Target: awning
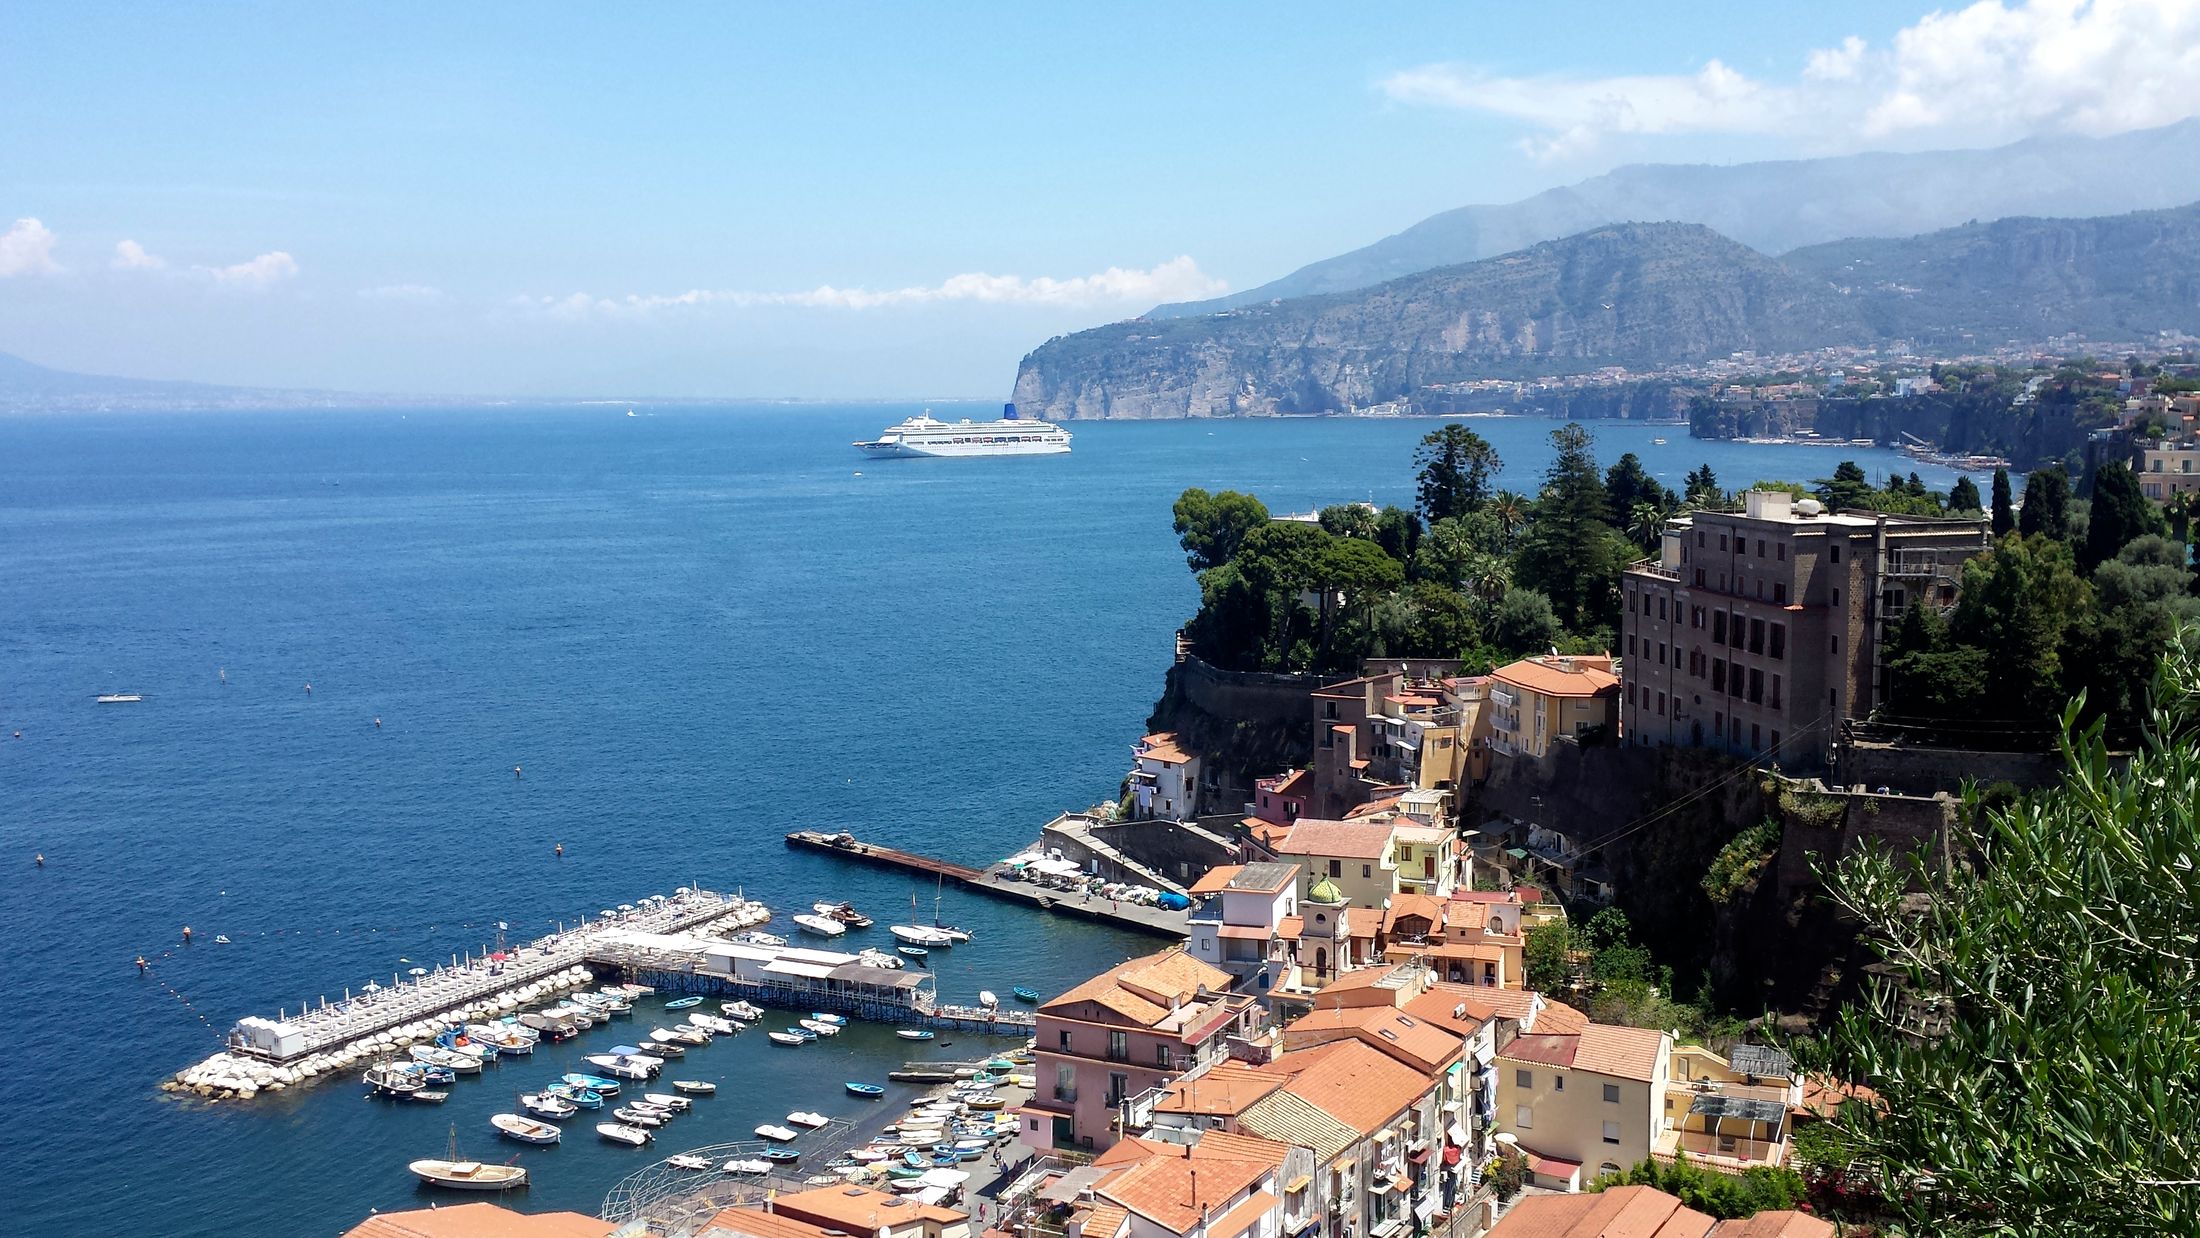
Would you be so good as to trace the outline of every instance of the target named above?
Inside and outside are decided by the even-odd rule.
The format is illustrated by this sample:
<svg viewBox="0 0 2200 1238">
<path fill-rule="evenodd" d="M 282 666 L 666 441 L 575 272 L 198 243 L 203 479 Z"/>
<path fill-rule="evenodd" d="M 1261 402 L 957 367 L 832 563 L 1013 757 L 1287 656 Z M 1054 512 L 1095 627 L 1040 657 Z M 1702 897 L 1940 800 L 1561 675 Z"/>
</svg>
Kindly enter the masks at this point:
<svg viewBox="0 0 2200 1238">
<path fill-rule="evenodd" d="M 1312 1182 L 1312 1175 L 1301 1175 L 1286 1183 L 1284 1188 L 1287 1194 L 1305 1190 Z"/>
<path fill-rule="evenodd" d="M 1393 1130 L 1385 1130 L 1376 1134 L 1374 1138 L 1375 1142 L 1379 1144 L 1385 1144 L 1394 1140 L 1397 1136 L 1397 1132 Z"/>
<path fill-rule="evenodd" d="M 1216 930 L 1218 936 L 1226 939 L 1269 940 L 1273 931 L 1266 927 L 1229 925 L 1220 925 Z"/>
<path fill-rule="evenodd" d="M 1466 1129 L 1459 1123 L 1453 1122 L 1448 1128 L 1446 1132 L 1447 1137 L 1452 1144 L 1463 1147 L 1469 1140 L 1469 1135 Z"/>
<path fill-rule="evenodd" d="M 1385 1195 L 1401 1188 L 1403 1184 L 1401 1179 L 1393 1179 L 1375 1183 L 1370 1186 L 1368 1193 L 1375 1196 Z"/>
<path fill-rule="evenodd" d="M 1425 1147 L 1409 1153 L 1407 1158 L 1409 1162 L 1416 1165 L 1425 1164 L 1429 1159 L 1431 1150 Z"/>
</svg>

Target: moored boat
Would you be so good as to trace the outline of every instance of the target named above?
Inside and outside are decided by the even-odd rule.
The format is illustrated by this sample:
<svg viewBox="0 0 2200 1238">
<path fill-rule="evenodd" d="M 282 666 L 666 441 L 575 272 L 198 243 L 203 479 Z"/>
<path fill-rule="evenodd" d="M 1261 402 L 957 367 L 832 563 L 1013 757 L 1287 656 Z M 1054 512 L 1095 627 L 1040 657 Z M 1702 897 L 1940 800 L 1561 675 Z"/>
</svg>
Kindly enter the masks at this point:
<svg viewBox="0 0 2200 1238">
<path fill-rule="evenodd" d="M 514 1188 L 525 1184 L 528 1172 L 523 1166 L 491 1164 L 475 1161 L 428 1158 L 409 1162 L 408 1170 L 431 1185 L 455 1189 L 500 1191 Z"/>
<path fill-rule="evenodd" d="M 896 1030 L 896 1035 L 902 1039 L 914 1041 L 929 1041 L 936 1038 L 936 1033 L 930 1029 L 910 1028 L 902 1028 Z"/>
<path fill-rule="evenodd" d="M 677 1092 L 693 1096 L 713 1096 L 717 1090 L 717 1085 L 711 1082 L 695 1080 L 674 1080 L 671 1085 Z"/>
<path fill-rule="evenodd" d="M 821 936 L 836 937 L 844 935 L 848 930 L 847 925 L 831 917 L 814 914 L 802 914 L 793 917 L 793 922 L 804 930 Z"/>
<path fill-rule="evenodd" d="M 1039 1001 L 1040 995 L 1036 989 L 1023 986 L 1019 986 L 1012 989 L 1012 996 L 1019 1002 L 1030 1004 L 1035 1004 Z"/>
<path fill-rule="evenodd" d="M 545 1122 L 515 1114 L 501 1113 L 491 1116 L 490 1123 L 500 1134 L 523 1143 L 542 1145 L 558 1143 L 562 1135 L 560 1128 Z"/>
<path fill-rule="evenodd" d="M 821 1037 L 828 1037 L 837 1036 L 841 1029 L 840 1025 L 815 1019 L 804 1019 L 799 1021 L 799 1026 L 803 1029 Z"/>
<path fill-rule="evenodd" d="M 593 1091 L 604 1097 L 617 1096 L 621 1087 L 615 1080 L 587 1074 L 569 1073 L 560 1077 L 563 1083 Z"/>
<path fill-rule="evenodd" d="M 424 1088 L 399 1094 L 398 1099 L 412 1103 L 440 1104 L 448 1100 L 450 1093 L 443 1090 Z"/>
<path fill-rule="evenodd" d="M 726 1161 L 722 1167 L 723 1173 L 739 1175 L 762 1175 L 770 1172 L 771 1162 L 758 1158 L 737 1158 Z"/>
<path fill-rule="evenodd" d="M 812 1129 L 824 1127 L 830 1121 L 823 1115 L 813 1111 L 793 1111 L 787 1117 L 787 1122 L 794 1126 Z"/>
<path fill-rule="evenodd" d="M 849 902 L 831 903 L 826 901 L 813 904 L 813 912 L 841 922 L 851 928 L 860 929 L 871 927 L 875 922 L 872 918 L 861 914 Z"/>
<path fill-rule="evenodd" d="M 789 1127 L 768 1123 L 757 1126 L 754 1132 L 758 1137 L 776 1142 L 789 1142 L 798 1138 L 800 1132 Z"/>
<path fill-rule="evenodd" d="M 646 1103 L 677 1113 L 684 1113 L 692 1109 L 692 1102 L 684 1097 L 665 1093 L 648 1093 L 642 1098 Z"/>
<path fill-rule="evenodd" d="M 708 1158 L 692 1154 L 680 1154 L 666 1158 L 666 1164 L 673 1168 L 691 1171 L 709 1170 L 712 1163 Z"/>
<path fill-rule="evenodd" d="M 516 1099 L 522 1110 L 532 1117 L 545 1120 L 562 1120 L 576 1115 L 581 1107 L 569 1099 L 548 1092 L 522 1094 Z"/>
<path fill-rule="evenodd" d="M 375 1095 L 397 1095 L 419 1091 L 424 1086 L 424 1082 L 417 1073 L 404 1070 L 395 1064 L 385 1062 L 370 1067 L 364 1072 L 363 1081 Z"/>
<path fill-rule="evenodd" d="M 731 1018 L 748 1022 L 754 1022 L 761 1019 L 764 1013 L 762 1009 L 744 1000 L 721 1002 L 721 1010 Z"/>
<path fill-rule="evenodd" d="M 665 1003 L 665 1010 L 679 1010 L 691 1008 L 701 1004 L 704 999 L 700 996 L 689 996 L 671 1000 Z"/>
<path fill-rule="evenodd" d="M 798 1047 L 809 1042 L 804 1037 L 790 1032 L 770 1031 L 766 1034 L 772 1043 L 783 1046 Z"/>
<path fill-rule="evenodd" d="M 638 1147 L 647 1144 L 653 1137 L 649 1131 L 628 1125 L 607 1122 L 598 1124 L 596 1128 L 598 1134 L 606 1140 Z"/>
<path fill-rule="evenodd" d="M 667 1120 L 663 1115 L 647 1111 L 630 1105 L 615 1110 L 613 1115 L 620 1123 L 639 1128 L 654 1128 L 663 1126 Z"/>
<path fill-rule="evenodd" d="M 864 1082 L 857 1082 L 851 1081 L 844 1085 L 847 1092 L 852 1095 L 867 1099 L 876 1099 L 882 1097 L 885 1089 L 880 1085 Z"/>
<path fill-rule="evenodd" d="M 761 1153 L 763 1159 L 776 1164 L 791 1164 L 800 1159 L 800 1152 L 790 1148 L 773 1147 Z"/>
</svg>

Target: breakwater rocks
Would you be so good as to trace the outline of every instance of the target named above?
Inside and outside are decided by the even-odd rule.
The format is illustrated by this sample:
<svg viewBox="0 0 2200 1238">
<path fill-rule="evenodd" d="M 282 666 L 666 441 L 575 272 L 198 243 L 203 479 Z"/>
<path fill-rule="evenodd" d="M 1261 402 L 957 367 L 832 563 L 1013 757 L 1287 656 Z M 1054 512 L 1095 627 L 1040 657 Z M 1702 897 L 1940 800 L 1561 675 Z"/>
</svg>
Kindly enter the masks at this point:
<svg viewBox="0 0 2200 1238">
<path fill-rule="evenodd" d="M 263 1093 L 273 1093 L 379 1061 L 419 1043 L 430 1043 L 441 1032 L 517 1012 L 524 1006 L 592 984 L 594 976 L 587 968 L 576 965 L 466 1006 L 381 1031 L 283 1065 L 237 1053 L 221 1052 L 174 1075 L 159 1086 L 162 1091 L 193 1095 L 214 1101 L 248 1099 Z"/>
</svg>

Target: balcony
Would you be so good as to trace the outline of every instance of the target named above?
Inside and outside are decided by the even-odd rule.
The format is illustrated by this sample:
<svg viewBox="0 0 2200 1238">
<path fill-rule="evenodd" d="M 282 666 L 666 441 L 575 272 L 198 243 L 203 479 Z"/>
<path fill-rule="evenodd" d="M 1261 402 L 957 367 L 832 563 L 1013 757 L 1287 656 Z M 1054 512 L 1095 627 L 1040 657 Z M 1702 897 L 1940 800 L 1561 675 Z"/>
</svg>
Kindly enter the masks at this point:
<svg viewBox="0 0 2200 1238">
<path fill-rule="evenodd" d="M 1492 686 L 1489 691 L 1488 695 L 1491 702 L 1501 707 L 1508 708 L 1515 706 L 1518 702 L 1517 695 L 1509 689 Z"/>
<path fill-rule="evenodd" d="M 1056 1085 L 1051 1090 L 1052 1099 L 1068 1104 L 1074 1104 L 1077 1099 L 1077 1088 L 1073 1085 L 1068 1086 Z"/>
<path fill-rule="evenodd" d="M 1493 716 L 1491 723 L 1494 730 L 1510 733 L 1516 733 L 1520 728 L 1520 718 L 1516 715 L 1498 714 Z"/>
</svg>

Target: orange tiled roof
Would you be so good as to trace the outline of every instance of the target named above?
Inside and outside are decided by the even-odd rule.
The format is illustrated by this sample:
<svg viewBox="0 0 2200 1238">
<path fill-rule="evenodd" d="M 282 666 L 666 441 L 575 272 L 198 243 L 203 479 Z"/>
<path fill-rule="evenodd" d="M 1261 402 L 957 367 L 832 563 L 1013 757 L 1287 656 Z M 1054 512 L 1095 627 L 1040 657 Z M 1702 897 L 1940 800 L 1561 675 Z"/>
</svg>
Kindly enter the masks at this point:
<svg viewBox="0 0 2200 1238">
<path fill-rule="evenodd" d="M 1093 1208 L 1086 1216 L 1080 1231 L 1083 1238 L 1114 1238 L 1124 1229 L 1128 1219 L 1128 1211 L 1117 1205 L 1103 1203 Z"/>
<path fill-rule="evenodd" d="M 1411 1016 L 1445 1028 L 1462 1037 L 1473 1034 L 1496 1013 L 1496 1006 L 1479 995 L 1489 990 L 1448 983 L 1437 983 L 1400 1007 Z"/>
<path fill-rule="evenodd" d="M 1583 1027 L 1579 1033 L 1580 1047 L 1575 1056 L 1575 1068 L 1615 1077 L 1647 1082 L 1655 1077 L 1657 1061 L 1664 1044 L 1664 1033 L 1656 1030 L 1592 1023 Z"/>
<path fill-rule="evenodd" d="M 342 1238 L 606 1238 L 615 1227 L 609 1222 L 572 1212 L 519 1213 L 490 1202 L 478 1201 L 425 1209 L 405 1210 L 374 1215 L 346 1232 Z"/>
<path fill-rule="evenodd" d="M 1179 745 L 1178 737 L 1172 731 L 1146 735 L 1141 742 L 1143 751 L 1139 754 L 1141 758 L 1150 758 L 1165 764 L 1183 764 L 1189 760 L 1189 756 Z"/>
<path fill-rule="evenodd" d="M 1307 1042 L 1316 1037 L 1344 1034 L 1427 1074 L 1458 1056 L 1462 1041 L 1459 1035 L 1392 1007 L 1362 1006 L 1316 1010 L 1291 1023 L 1282 1032 L 1287 1049 L 1297 1042 Z"/>
<path fill-rule="evenodd" d="M 875 1233 L 879 1224 L 897 1225 L 918 1220 L 957 1225 L 969 1219 L 962 1211 L 931 1205 L 923 1205 L 891 1193 L 845 1185 L 836 1185 L 776 1196 L 775 1213 L 854 1233 Z"/>
<path fill-rule="evenodd" d="M 1203 985 L 1212 994 L 1228 989 L 1231 979 L 1227 973 L 1195 959 L 1180 946 L 1128 961 L 1091 978 L 1043 1005 L 1040 1013 L 1059 1012 L 1086 1001 L 1093 1002 L 1140 1026 L 1153 1027 L 1171 1014 L 1167 999 L 1174 997 L 1179 1003 L 1192 999 Z"/>
<path fill-rule="evenodd" d="M 1219 893 L 1242 871 L 1243 865 L 1220 865 L 1207 871 L 1188 892 L 1193 895 L 1206 895 Z"/>
<path fill-rule="evenodd" d="M 1389 909 L 1384 918 L 1385 933 L 1396 933 L 1399 919 L 1415 917 L 1428 921 L 1432 929 L 1440 929 L 1444 923 L 1444 901 L 1432 896 L 1415 892 L 1401 892 L 1392 896 Z"/>
<path fill-rule="evenodd" d="M 1394 810 L 1403 796 L 1391 795 L 1374 799 L 1348 810 L 1345 820 L 1359 820 Z M 1362 762 L 1354 762 L 1356 768 Z"/>
<path fill-rule="evenodd" d="M 1611 672 L 1609 658 L 1568 658 L 1575 668 L 1571 673 L 1551 664 L 1552 659 L 1522 659 L 1493 671 L 1494 678 L 1524 689 L 1555 697 L 1586 698 L 1617 691 L 1618 680 Z"/>
<path fill-rule="evenodd" d="M 1189 1233 L 1209 1211 L 1220 1208 L 1273 1169 L 1263 1162 L 1202 1158 L 1195 1170 L 1189 1158 L 1155 1156 L 1096 1186 L 1098 1194 L 1179 1234 Z"/>
<path fill-rule="evenodd" d="M 1788 1210 L 1778 1210 L 1759 1213 L 1744 1219 L 1719 1222 L 1713 1232 L 1715 1238 L 1830 1238 L 1835 1232 L 1831 1224 L 1819 1218 Z"/>
<path fill-rule="evenodd" d="M 1304 932 L 1304 916 L 1293 915 L 1280 918 L 1276 927 L 1276 937 L 1283 940 L 1297 940 Z"/>
<path fill-rule="evenodd" d="M 1593 1194 L 1538 1195 L 1521 1197 L 1492 1231 L 1489 1238 L 1705 1238 L 1712 1233 L 1713 1219 L 1682 1205 L 1678 1199 L 1649 1187 L 1625 1186 Z"/>
<path fill-rule="evenodd" d="M 1383 915 L 1378 909 L 1361 907 L 1347 907 L 1341 914 L 1344 920 L 1347 935 L 1354 938 L 1372 939 L 1378 933 Z"/>
<path fill-rule="evenodd" d="M 1263 1217 L 1275 1209 L 1278 1201 L 1274 1195 L 1264 1191 L 1255 1191 L 1221 1217 L 1204 1227 L 1205 1238 L 1234 1238 L 1252 1228 Z"/>
<path fill-rule="evenodd" d="M 1563 1002 L 1546 998 L 1543 1007 L 1535 1018 L 1535 1030 L 1539 1032 L 1568 1033 L 1577 1033 L 1590 1024 L 1587 1014 Z"/>
<path fill-rule="evenodd" d="M 1191 1159 L 1224 1159 L 1257 1162 L 1279 1169 L 1285 1164 L 1292 1149 L 1290 1145 L 1258 1137 L 1210 1129 L 1189 1147 Z"/>
<path fill-rule="evenodd" d="M 715 1214 L 701 1232 L 701 1238 L 738 1235 L 744 1238 L 826 1238 L 826 1228 L 790 1216 L 771 1213 L 759 1208 L 729 1207 Z M 876 1234 L 876 1226 L 867 1232 Z"/>
<path fill-rule="evenodd" d="M 1389 852 L 1393 829 L 1388 823 L 1369 823 L 1309 818 L 1300 818 L 1279 848 L 1279 852 L 1284 854 L 1369 860 L 1381 859 Z"/>
<path fill-rule="evenodd" d="M 1436 1084 L 1436 1080 L 1356 1040 L 1282 1054 L 1264 1069 L 1291 1075 L 1285 1090 L 1365 1137 L 1374 1133 Z"/>
<path fill-rule="evenodd" d="M 1229 1116 L 1235 1114 L 1283 1086 L 1281 1079 L 1247 1066 L 1226 1063 L 1215 1066 L 1200 1076 L 1175 1081 L 1155 1107 L 1160 1112 Z"/>
</svg>

